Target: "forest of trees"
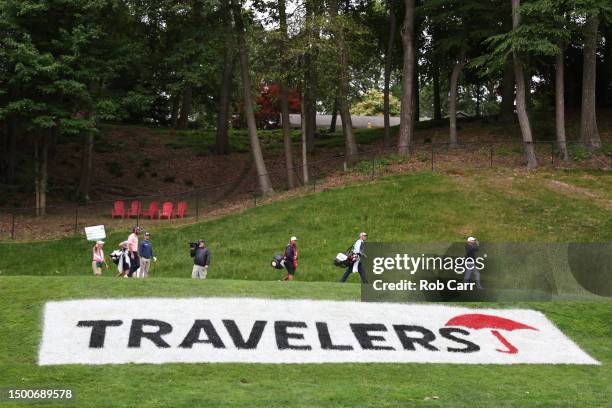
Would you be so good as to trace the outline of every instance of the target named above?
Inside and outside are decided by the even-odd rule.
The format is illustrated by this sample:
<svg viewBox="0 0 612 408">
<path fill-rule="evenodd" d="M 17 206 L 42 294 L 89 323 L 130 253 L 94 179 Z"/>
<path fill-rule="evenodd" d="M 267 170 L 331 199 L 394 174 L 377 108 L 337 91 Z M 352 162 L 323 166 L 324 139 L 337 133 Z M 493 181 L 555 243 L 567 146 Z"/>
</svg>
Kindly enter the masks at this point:
<svg viewBox="0 0 612 408">
<path fill-rule="evenodd" d="M 409 155 L 416 122 L 423 116 L 438 120 L 449 117 L 448 142 L 453 146 L 460 144 L 456 116 L 459 101 L 468 101 L 473 115 L 496 115 L 500 121 L 519 121 L 528 168 L 537 167 L 530 117 L 535 109 L 546 113 L 555 127 L 558 150 L 567 159 L 565 111 L 580 112 L 579 137 L 590 152 L 601 145 L 597 124 L 597 109 L 612 106 L 612 1 L 604 0 L 255 0 L 246 3 L 241 0 L 0 0 L 0 184 L 14 184 L 17 165 L 23 156 L 31 157 L 38 213 L 45 214 L 48 158 L 60 136 L 78 137 L 83 144 L 80 181 L 75 199 L 89 200 L 94 144 L 101 123 L 110 121 L 185 129 L 190 126 L 216 130 L 216 152 L 230 154 L 229 131 L 232 117 L 239 113 L 248 128 L 251 149 L 262 195 L 273 194 L 257 133 L 255 103 L 263 84 L 278 86 L 289 187 L 296 186 L 294 156 L 301 154 L 303 163 L 314 147 L 316 113 L 327 113 L 341 116 L 347 161 L 352 161 L 358 153 L 350 112 L 381 102 L 385 120 L 385 144 L 396 147 L 399 154 Z M 302 117 L 302 153 L 293 152 L 288 121 L 291 95 L 298 95 Z M 398 138 L 393 141 L 388 119 L 390 112 L 402 118 Z M 303 179 L 308 180 L 307 166 L 303 165 Z"/>
</svg>

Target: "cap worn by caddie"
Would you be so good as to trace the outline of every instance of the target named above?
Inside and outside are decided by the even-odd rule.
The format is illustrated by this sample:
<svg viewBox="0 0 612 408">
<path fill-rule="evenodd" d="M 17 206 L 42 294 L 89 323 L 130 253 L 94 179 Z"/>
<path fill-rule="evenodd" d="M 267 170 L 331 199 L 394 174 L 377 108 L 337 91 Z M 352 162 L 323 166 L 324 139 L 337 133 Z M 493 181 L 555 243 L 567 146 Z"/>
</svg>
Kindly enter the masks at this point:
<svg viewBox="0 0 612 408">
<path fill-rule="evenodd" d="M 146 236 L 150 236 L 150 233 L 149 232 L 145 232 L 144 236 L 145 235 Z"/>
<path fill-rule="evenodd" d="M 97 241 L 96 244 L 100 245 L 104 245 L 104 241 Z"/>
<path fill-rule="evenodd" d="M 290 241 L 297 241 L 298 240 L 296 236 L 292 236 L 290 239 Z"/>
<path fill-rule="evenodd" d="M 472 236 L 468 237 L 467 241 L 470 242 L 475 242 L 476 240 L 476 238 Z"/>
<path fill-rule="evenodd" d="M 362 232 L 358 235 L 362 236 L 366 236 L 369 235 L 365 232 Z"/>
</svg>

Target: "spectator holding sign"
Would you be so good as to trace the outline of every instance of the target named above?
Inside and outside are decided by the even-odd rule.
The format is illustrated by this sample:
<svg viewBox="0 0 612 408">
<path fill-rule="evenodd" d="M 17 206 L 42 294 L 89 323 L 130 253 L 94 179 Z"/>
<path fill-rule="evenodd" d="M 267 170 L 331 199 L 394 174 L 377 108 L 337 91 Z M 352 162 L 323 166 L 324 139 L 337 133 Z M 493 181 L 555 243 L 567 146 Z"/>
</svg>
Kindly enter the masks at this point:
<svg viewBox="0 0 612 408">
<path fill-rule="evenodd" d="M 102 272 L 102 268 L 103 264 L 107 269 L 110 269 L 105 259 L 104 253 L 103 249 L 104 243 L 103 241 L 97 241 L 92 250 L 93 255 L 92 264 L 93 272 L 96 277 L 101 276 Z"/>
</svg>

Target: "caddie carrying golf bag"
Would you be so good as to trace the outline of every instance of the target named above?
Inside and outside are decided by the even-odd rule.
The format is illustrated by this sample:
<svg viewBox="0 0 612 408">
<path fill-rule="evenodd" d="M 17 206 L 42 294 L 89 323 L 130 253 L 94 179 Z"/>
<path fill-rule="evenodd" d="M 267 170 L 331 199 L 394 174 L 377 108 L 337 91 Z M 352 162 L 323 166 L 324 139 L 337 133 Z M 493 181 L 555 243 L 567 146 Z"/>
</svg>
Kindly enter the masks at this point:
<svg viewBox="0 0 612 408">
<path fill-rule="evenodd" d="M 271 266 L 276 269 L 284 269 L 284 265 L 285 259 L 282 255 L 275 255 L 272 260 L 271 262 Z"/>
</svg>

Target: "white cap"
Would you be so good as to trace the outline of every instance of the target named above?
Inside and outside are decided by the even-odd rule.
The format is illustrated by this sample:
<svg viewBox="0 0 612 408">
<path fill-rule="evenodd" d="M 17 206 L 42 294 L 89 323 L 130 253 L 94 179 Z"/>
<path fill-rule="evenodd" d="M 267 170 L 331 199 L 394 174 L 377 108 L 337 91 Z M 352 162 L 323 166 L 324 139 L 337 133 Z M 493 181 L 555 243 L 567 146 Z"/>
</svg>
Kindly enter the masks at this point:
<svg viewBox="0 0 612 408">
<path fill-rule="evenodd" d="M 290 238 L 290 241 L 297 241 L 297 237 L 293 236 Z"/>
<path fill-rule="evenodd" d="M 96 244 L 100 245 L 104 245 L 104 241 L 97 241 Z"/>
<path fill-rule="evenodd" d="M 478 240 L 475 237 L 471 236 L 467 238 L 468 243 L 469 242 L 474 242 Z"/>
<path fill-rule="evenodd" d="M 359 236 L 362 237 L 360 236 L 365 236 L 369 235 L 365 232 L 360 232 Z"/>
</svg>

